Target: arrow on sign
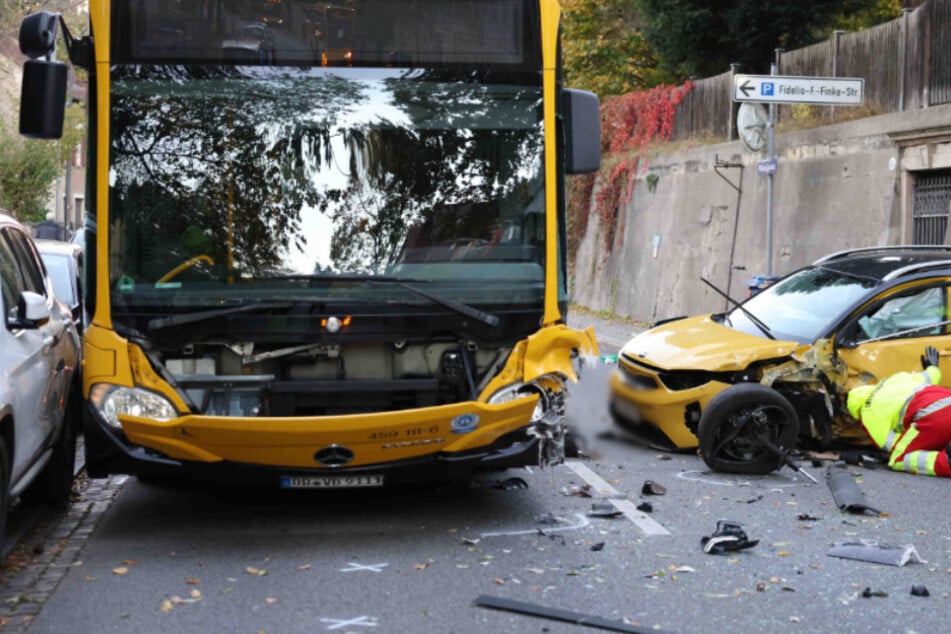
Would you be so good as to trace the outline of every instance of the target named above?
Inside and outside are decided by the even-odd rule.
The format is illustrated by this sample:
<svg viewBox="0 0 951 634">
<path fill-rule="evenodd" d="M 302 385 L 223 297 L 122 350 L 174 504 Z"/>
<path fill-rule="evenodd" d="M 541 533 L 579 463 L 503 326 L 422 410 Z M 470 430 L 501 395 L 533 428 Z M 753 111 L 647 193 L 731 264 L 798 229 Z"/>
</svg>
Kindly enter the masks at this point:
<svg viewBox="0 0 951 634">
<path fill-rule="evenodd" d="M 754 88 L 749 79 L 747 79 L 743 84 L 739 86 L 739 90 L 743 93 L 744 97 L 749 97 Z"/>
</svg>

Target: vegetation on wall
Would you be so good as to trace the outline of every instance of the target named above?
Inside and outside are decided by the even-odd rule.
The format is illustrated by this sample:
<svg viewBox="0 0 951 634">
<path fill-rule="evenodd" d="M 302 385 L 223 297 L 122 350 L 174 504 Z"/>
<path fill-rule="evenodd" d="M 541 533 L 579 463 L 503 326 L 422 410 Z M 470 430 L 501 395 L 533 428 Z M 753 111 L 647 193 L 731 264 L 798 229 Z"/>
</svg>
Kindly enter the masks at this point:
<svg viewBox="0 0 951 634">
<path fill-rule="evenodd" d="M 573 178 L 570 184 L 569 199 L 569 232 L 570 248 L 574 247 L 586 229 L 588 215 L 592 214 L 598 217 L 602 231 L 603 248 L 611 250 L 623 234 L 619 225 L 620 209 L 628 204 L 634 191 L 638 169 L 647 169 L 642 160 L 653 144 L 668 140 L 672 132 L 675 113 L 684 96 L 693 86 L 689 81 L 679 86 L 660 85 L 648 90 L 630 93 L 606 99 L 601 108 L 603 162 L 598 174 Z"/>
</svg>

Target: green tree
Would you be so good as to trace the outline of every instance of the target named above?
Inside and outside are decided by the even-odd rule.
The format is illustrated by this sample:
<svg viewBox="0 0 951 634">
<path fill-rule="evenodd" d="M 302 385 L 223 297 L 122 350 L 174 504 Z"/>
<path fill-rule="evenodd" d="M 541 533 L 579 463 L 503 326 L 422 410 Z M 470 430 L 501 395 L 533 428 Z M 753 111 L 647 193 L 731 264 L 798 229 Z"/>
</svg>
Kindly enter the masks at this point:
<svg viewBox="0 0 951 634">
<path fill-rule="evenodd" d="M 83 110 L 77 106 L 67 110 L 67 118 L 62 139 L 58 141 L 41 141 L 22 138 L 15 129 L 0 121 L 0 206 L 14 214 L 20 221 L 31 222 L 42 220 L 45 215 L 54 182 L 63 173 L 64 167 L 83 134 Z"/>
<path fill-rule="evenodd" d="M 636 0 L 562 0 L 563 16 L 563 41 L 566 81 L 568 85 L 593 91 L 603 98 L 653 86 L 665 80 L 666 76 L 658 71 L 657 61 L 640 30 Z"/>
<path fill-rule="evenodd" d="M 796 49 L 824 39 L 832 29 L 839 27 L 844 16 L 862 15 L 870 17 L 882 3 L 878 0 L 800 0 L 796 2 L 765 2 L 757 0 L 635 0 L 644 20 L 643 33 L 658 55 L 661 69 L 681 79 L 691 76 L 710 76 L 724 72 L 732 62 L 740 63 L 744 72 L 768 72 L 776 48 Z"/>
</svg>

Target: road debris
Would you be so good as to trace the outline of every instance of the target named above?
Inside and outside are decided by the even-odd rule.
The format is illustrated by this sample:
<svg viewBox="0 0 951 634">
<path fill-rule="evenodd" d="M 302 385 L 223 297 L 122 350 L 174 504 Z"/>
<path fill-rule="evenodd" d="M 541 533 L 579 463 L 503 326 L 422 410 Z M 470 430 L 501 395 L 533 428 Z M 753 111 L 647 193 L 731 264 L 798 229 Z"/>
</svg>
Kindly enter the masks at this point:
<svg viewBox="0 0 951 634">
<path fill-rule="evenodd" d="M 882 591 L 872 591 L 870 587 L 865 587 L 860 595 L 864 598 L 870 598 L 874 597 L 887 598 L 889 593 Z"/>
<path fill-rule="evenodd" d="M 512 477 L 505 480 L 493 482 L 491 486 L 495 489 L 504 490 L 527 489 L 528 485 L 526 481 L 518 477 Z"/>
<path fill-rule="evenodd" d="M 663 630 L 656 629 L 649 627 L 639 627 L 619 621 L 556 608 L 550 608 L 525 602 L 485 595 L 481 595 L 474 600 L 475 606 L 505 611 L 597 628 L 605 630 L 635 634 L 664 634 Z"/>
<path fill-rule="evenodd" d="M 857 541 L 836 542 L 828 552 L 827 556 L 901 567 L 909 562 L 916 563 L 923 563 L 914 546 L 910 544 L 900 546 L 880 543 L 874 541 L 861 540 Z"/>
<path fill-rule="evenodd" d="M 910 594 L 914 596 L 926 597 L 930 596 L 930 593 L 925 585 L 913 585 Z"/>
<path fill-rule="evenodd" d="M 840 510 L 855 513 L 864 514 L 870 512 L 876 515 L 881 515 L 881 512 L 867 504 L 863 495 L 844 462 L 838 461 L 827 466 L 826 473 L 826 480 L 835 501 Z"/>
<path fill-rule="evenodd" d="M 624 513 L 610 502 L 597 502 L 592 505 L 592 510 L 588 512 L 588 517 L 607 518 L 616 518 Z"/>
<path fill-rule="evenodd" d="M 605 542 L 597 542 L 599 543 L 592 544 L 590 548 L 591 550 L 596 552 L 604 550 Z"/>
<path fill-rule="evenodd" d="M 653 510 L 653 505 L 649 502 L 643 502 L 636 507 L 637 510 L 647 513 L 651 513 Z"/>
<path fill-rule="evenodd" d="M 658 496 L 666 494 L 666 487 L 663 486 L 651 480 L 648 480 L 644 482 L 642 489 L 642 494 L 645 495 L 658 495 Z"/>
<path fill-rule="evenodd" d="M 758 544 L 759 540 L 749 540 L 745 532 L 737 522 L 725 520 L 718 520 L 716 530 L 712 535 L 703 537 L 701 541 L 704 553 L 718 555 L 745 549 L 751 548 Z"/>
<path fill-rule="evenodd" d="M 573 496 L 589 498 L 593 497 L 592 490 L 592 486 L 589 484 L 585 484 L 581 486 L 562 487 L 561 491 L 564 496 Z"/>
</svg>

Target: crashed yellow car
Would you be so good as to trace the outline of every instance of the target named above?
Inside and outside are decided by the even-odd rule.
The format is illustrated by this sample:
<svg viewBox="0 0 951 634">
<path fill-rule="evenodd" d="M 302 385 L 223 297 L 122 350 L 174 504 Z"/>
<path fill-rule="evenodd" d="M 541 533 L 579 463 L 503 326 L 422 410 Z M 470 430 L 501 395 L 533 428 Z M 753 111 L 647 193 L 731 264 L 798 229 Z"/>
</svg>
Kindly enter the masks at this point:
<svg viewBox="0 0 951 634">
<path fill-rule="evenodd" d="M 632 433 L 676 449 L 698 448 L 708 467 L 718 471 L 753 474 L 770 472 L 780 466 L 788 452 L 799 443 L 828 447 L 835 441 L 867 443 L 862 427 L 850 417 L 845 406 L 847 391 L 856 385 L 873 383 L 896 372 L 918 369 L 926 345 L 938 348 L 946 383 L 951 387 L 951 368 L 947 359 L 951 352 L 951 246 L 892 246 L 849 250 L 829 255 L 787 276 L 727 312 L 669 320 L 633 337 L 622 349 L 610 381 L 610 411 L 617 424 Z"/>
</svg>

